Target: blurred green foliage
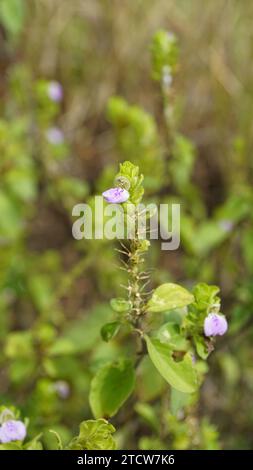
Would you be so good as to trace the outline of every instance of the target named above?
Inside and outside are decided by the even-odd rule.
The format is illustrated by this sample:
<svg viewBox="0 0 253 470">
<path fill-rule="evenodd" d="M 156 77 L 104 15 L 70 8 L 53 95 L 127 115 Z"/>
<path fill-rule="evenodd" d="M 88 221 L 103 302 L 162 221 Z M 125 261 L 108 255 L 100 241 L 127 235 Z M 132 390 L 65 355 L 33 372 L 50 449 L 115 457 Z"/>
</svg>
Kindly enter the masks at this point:
<svg viewBox="0 0 253 470">
<path fill-rule="evenodd" d="M 179 202 L 181 206 L 181 247 L 175 252 L 161 252 L 159 241 L 152 244 L 147 263 L 154 269 L 152 288 L 160 283 L 179 282 L 189 288 L 199 282 L 220 285 L 223 311 L 229 319 L 229 334 L 218 343 L 216 354 L 210 357 L 210 369 L 199 396 L 193 394 L 190 400 L 182 393 L 169 388 L 147 357 L 139 365 L 134 394 L 112 419 L 118 448 L 158 449 L 163 448 L 185 449 L 252 448 L 253 409 L 251 403 L 253 385 L 252 372 L 253 299 L 252 146 L 253 139 L 252 114 L 253 74 L 251 70 L 253 6 L 252 2 L 222 1 L 201 1 L 146 0 L 123 2 L 103 0 L 53 0 L 0 0 L 1 81 L 0 86 L 0 352 L 1 375 L 0 394 L 2 405 L 19 407 L 22 416 L 29 416 L 28 443 L 43 431 L 38 441 L 46 448 L 57 448 L 57 439 L 49 430 L 57 431 L 63 446 L 78 445 L 76 436 L 79 423 L 92 418 L 88 397 L 92 378 L 96 372 L 121 356 L 132 352 L 124 328 L 115 336 L 111 327 L 103 334 L 110 342 L 104 343 L 99 332 L 106 322 L 112 325 L 115 306 L 109 304 L 109 298 L 121 299 L 125 274 L 115 267 L 117 255 L 109 241 L 74 241 L 71 231 L 73 205 L 80 202 L 93 202 L 94 195 L 112 185 L 120 161 L 129 160 L 138 165 L 145 176 L 145 192 L 151 202 Z M 57 80 L 63 85 L 64 95 L 62 102 L 53 102 L 48 95 L 50 80 Z M 195 343 L 199 355 L 205 358 L 206 352 L 196 323 Z M 61 143 L 48 140 L 48 130 L 56 128 L 62 132 Z M 108 429 L 100 428 L 98 442 L 105 431 L 110 446 L 114 447 L 113 426 Z M 191 311 L 193 323 L 204 308 L 196 302 Z M 166 313 L 168 322 L 175 321 L 180 312 Z M 87 442 L 87 428 L 84 424 L 79 437 Z M 204 374 L 209 366 L 200 361 L 200 372 Z M 32 446 L 40 446 L 35 438 Z"/>
</svg>

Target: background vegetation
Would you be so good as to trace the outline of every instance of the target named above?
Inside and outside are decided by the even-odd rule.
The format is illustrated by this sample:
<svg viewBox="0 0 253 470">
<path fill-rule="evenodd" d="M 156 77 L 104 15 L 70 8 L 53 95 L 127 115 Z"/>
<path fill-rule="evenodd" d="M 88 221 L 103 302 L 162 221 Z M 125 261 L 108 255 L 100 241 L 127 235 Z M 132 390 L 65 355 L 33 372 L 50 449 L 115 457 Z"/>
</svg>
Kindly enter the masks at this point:
<svg viewBox="0 0 253 470">
<path fill-rule="evenodd" d="M 188 405 L 186 413 L 179 404 L 173 409 L 168 389 L 146 360 L 139 369 L 139 379 L 135 395 L 112 420 L 119 448 L 156 449 L 167 445 L 173 448 L 252 448 L 253 332 L 252 312 L 253 308 L 252 138 L 253 48 L 253 2 L 230 0 L 155 0 L 0 0 L 0 323 L 0 392 L 1 404 L 18 406 L 22 415 L 30 418 L 29 433 L 44 432 L 44 447 L 53 448 L 56 439 L 47 430 L 56 429 L 65 443 L 75 435 L 80 422 L 92 417 L 88 399 L 90 380 L 101 364 L 118 356 L 130 347 L 121 337 L 105 344 L 100 335 L 100 327 L 112 317 L 109 298 L 123 295 L 120 285 L 125 276 L 116 268 L 117 256 L 110 241 L 75 241 L 71 233 L 73 205 L 79 202 L 91 202 L 94 195 L 110 187 L 120 161 L 129 160 L 138 165 L 145 176 L 145 192 L 150 200 L 160 202 L 180 201 L 182 209 L 182 240 L 180 249 L 175 252 L 160 252 L 160 243 L 152 242 L 148 262 L 153 269 L 153 287 L 162 282 L 177 281 L 189 288 L 200 281 L 220 286 L 223 310 L 229 321 L 229 333 L 218 342 L 216 353 L 209 357 L 209 371 L 198 400 Z M 160 29 L 174 32 L 178 38 L 179 60 L 170 95 L 166 94 L 152 57 L 152 37 Z M 62 84 L 64 95 L 62 102 L 56 104 L 47 96 L 48 83 L 54 79 Z M 56 144 L 49 138 L 52 127 L 63 132 Z"/>
</svg>

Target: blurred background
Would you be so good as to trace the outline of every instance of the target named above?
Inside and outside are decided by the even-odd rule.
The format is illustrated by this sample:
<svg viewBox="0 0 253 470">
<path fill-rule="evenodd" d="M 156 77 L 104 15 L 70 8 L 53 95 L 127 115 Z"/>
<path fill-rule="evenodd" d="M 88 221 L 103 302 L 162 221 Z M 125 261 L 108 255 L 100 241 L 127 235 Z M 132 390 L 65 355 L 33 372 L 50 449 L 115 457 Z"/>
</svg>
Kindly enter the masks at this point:
<svg viewBox="0 0 253 470">
<path fill-rule="evenodd" d="M 112 317 L 109 298 L 124 294 L 119 286 L 124 275 L 116 268 L 117 254 L 111 241 L 75 241 L 72 236 L 72 206 L 80 202 L 92 202 L 94 196 L 111 186 L 119 163 L 127 159 L 139 165 L 145 176 L 146 199 L 155 202 L 181 202 L 181 247 L 176 252 L 161 252 L 159 243 L 153 242 L 147 262 L 154 270 L 153 285 L 171 280 L 189 287 L 199 281 L 218 285 L 221 289 L 222 309 L 230 323 L 229 334 L 218 341 L 216 352 L 208 359 L 209 371 L 197 401 L 189 406 L 187 413 L 168 411 L 162 435 L 158 436 L 156 419 L 167 404 L 167 388 L 147 360 L 140 369 L 135 398 L 114 419 L 119 447 L 127 449 L 188 448 L 253 448 L 253 403 L 253 226 L 252 209 L 253 67 L 253 3 L 245 0 L 191 0 L 71 0 L 0 0 L 0 342 L 0 398 L 2 404 L 18 406 L 24 416 L 29 416 L 31 432 L 45 430 L 44 444 L 50 449 L 52 437 L 46 430 L 54 428 L 66 442 L 76 430 L 80 421 L 91 417 L 88 401 L 90 379 L 100 364 L 119 355 L 126 346 L 124 339 L 105 344 L 100 337 L 100 327 Z M 154 34 L 161 29 L 175 33 L 178 39 L 179 59 L 169 94 L 154 71 L 151 46 Z"/>
</svg>

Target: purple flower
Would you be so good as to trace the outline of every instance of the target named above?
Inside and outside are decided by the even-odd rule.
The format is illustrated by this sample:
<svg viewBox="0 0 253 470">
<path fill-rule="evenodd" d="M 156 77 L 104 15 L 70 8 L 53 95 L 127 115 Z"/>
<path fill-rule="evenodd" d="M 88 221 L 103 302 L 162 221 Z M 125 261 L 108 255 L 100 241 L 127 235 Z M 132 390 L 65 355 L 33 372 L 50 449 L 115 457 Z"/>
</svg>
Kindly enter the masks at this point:
<svg viewBox="0 0 253 470">
<path fill-rule="evenodd" d="M 69 385 L 66 381 L 60 380 L 54 383 L 54 388 L 60 398 L 65 399 L 67 399 L 68 398 L 70 393 L 70 389 Z"/>
<path fill-rule="evenodd" d="M 64 137 L 63 133 L 60 129 L 56 127 L 52 127 L 47 130 L 46 135 L 48 142 L 54 145 L 59 145 L 63 143 L 64 141 Z"/>
<path fill-rule="evenodd" d="M 7 443 L 13 441 L 22 441 L 26 436 L 26 428 L 23 422 L 16 420 L 11 420 L 4 422 L 0 428 L 0 442 L 5 443 Z"/>
<path fill-rule="evenodd" d="M 122 203 L 128 200 L 129 198 L 129 192 L 125 189 L 118 187 L 114 188 L 112 188 L 102 193 L 103 196 L 105 200 L 109 203 Z"/>
<path fill-rule="evenodd" d="M 60 83 L 56 81 L 51 81 L 48 86 L 48 95 L 51 100 L 55 102 L 59 102 L 62 100 L 63 96 L 63 89 Z"/>
<path fill-rule="evenodd" d="M 219 221 L 219 227 L 225 232 L 231 232 L 233 229 L 234 225 L 233 221 L 232 221 L 228 219 L 223 219 Z"/>
<path fill-rule="evenodd" d="M 205 336 L 209 337 L 210 336 L 224 335 L 226 332 L 228 328 L 228 326 L 226 318 L 222 315 L 220 315 L 215 313 L 211 313 L 205 318 L 204 325 L 204 330 Z"/>
</svg>

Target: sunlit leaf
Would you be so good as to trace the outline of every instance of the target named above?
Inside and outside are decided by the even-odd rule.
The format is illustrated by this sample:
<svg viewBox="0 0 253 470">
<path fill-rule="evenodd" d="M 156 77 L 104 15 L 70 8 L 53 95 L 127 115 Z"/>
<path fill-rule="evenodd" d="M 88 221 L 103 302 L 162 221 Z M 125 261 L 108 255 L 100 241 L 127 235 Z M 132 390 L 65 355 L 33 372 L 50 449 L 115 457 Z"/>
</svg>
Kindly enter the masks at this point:
<svg viewBox="0 0 253 470">
<path fill-rule="evenodd" d="M 177 362 L 172 358 L 172 349 L 167 344 L 163 343 L 156 339 L 145 336 L 148 352 L 151 360 L 157 369 L 164 378 L 172 387 L 184 393 L 193 393 L 196 389 L 198 384 L 197 379 L 196 372 L 193 366 L 192 359 L 187 353 L 182 360 Z"/>
<path fill-rule="evenodd" d="M 184 307 L 188 305 L 194 301 L 193 295 L 184 288 L 179 285 L 171 283 L 165 283 L 160 286 L 154 291 L 152 296 L 148 303 L 148 310 L 151 312 L 163 312 L 174 309 Z"/>
</svg>

